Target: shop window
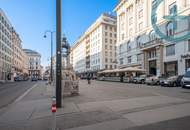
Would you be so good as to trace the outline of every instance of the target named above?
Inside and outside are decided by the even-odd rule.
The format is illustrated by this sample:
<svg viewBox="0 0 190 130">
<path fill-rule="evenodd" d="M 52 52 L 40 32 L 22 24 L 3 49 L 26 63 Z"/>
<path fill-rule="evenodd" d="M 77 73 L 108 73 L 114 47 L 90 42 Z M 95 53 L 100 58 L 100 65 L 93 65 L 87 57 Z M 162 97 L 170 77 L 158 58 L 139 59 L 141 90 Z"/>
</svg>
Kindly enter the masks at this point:
<svg viewBox="0 0 190 130">
<path fill-rule="evenodd" d="M 170 56 L 175 55 L 175 43 L 174 45 L 170 45 L 166 47 L 166 56 Z"/>
<path fill-rule="evenodd" d="M 178 74 L 178 70 L 177 61 L 173 62 L 165 63 L 165 72 L 167 76 L 174 76 Z"/>
</svg>

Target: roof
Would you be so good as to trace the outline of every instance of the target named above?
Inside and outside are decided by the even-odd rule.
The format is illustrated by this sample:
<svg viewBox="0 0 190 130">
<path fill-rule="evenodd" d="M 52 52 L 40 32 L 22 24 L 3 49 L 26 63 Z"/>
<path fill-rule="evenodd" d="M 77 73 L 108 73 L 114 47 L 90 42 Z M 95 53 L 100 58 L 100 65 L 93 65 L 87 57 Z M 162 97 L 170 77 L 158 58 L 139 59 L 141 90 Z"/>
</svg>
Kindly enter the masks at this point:
<svg viewBox="0 0 190 130">
<path fill-rule="evenodd" d="M 40 55 L 41 57 L 40 53 L 37 52 L 33 50 L 27 49 L 23 49 L 23 51 L 27 54 L 29 54 Z"/>
</svg>

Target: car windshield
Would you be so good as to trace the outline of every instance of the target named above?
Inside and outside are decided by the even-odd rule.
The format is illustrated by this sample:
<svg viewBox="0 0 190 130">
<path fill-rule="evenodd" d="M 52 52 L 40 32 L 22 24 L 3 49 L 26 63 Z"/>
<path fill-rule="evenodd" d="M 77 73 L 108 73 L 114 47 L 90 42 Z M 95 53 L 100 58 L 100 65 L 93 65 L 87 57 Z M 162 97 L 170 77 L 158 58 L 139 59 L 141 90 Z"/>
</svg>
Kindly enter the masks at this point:
<svg viewBox="0 0 190 130">
<path fill-rule="evenodd" d="M 185 77 L 190 77 L 190 71 L 187 71 L 184 76 Z"/>
</svg>

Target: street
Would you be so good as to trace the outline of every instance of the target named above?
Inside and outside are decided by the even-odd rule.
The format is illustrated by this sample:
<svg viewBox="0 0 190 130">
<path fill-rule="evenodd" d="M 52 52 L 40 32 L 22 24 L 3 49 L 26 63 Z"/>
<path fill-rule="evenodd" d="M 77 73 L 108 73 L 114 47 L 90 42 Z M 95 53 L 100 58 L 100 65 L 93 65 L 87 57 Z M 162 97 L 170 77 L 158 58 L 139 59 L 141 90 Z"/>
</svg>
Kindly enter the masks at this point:
<svg viewBox="0 0 190 130">
<path fill-rule="evenodd" d="M 158 130 L 189 130 L 190 126 L 189 124 L 190 114 L 189 110 L 190 108 L 190 89 L 183 89 L 179 87 L 170 87 L 150 86 L 139 84 L 131 84 L 111 82 L 92 81 L 92 82 L 89 86 L 86 80 L 82 80 L 80 83 L 80 94 L 76 96 L 66 97 L 63 98 L 63 108 L 57 110 L 56 117 L 57 128 L 71 130 L 115 130 L 138 130 L 136 129 L 151 130 L 153 129 Z M 29 130 L 35 129 L 38 130 L 43 130 L 52 129 L 53 121 L 53 116 L 51 112 L 51 98 L 55 89 L 54 87 L 45 85 L 45 82 L 37 82 L 37 84 L 30 82 L 20 82 L 10 85 L 6 85 L 1 88 L 1 92 L 6 88 L 3 88 L 8 86 L 9 92 L 15 91 L 15 88 L 10 86 L 16 86 L 21 89 L 16 91 L 17 95 L 14 97 L 22 97 L 17 102 L 3 108 L 4 110 L 0 117 L 0 129 L 5 130 L 22 130 L 20 129 Z M 4 93 L 0 92 L 2 98 Z M 0 102 L 4 102 L 3 97 Z M 26 95 L 21 96 L 24 92 Z M 25 86 L 26 84 L 26 88 L 22 89 Z"/>
<path fill-rule="evenodd" d="M 0 84 L 0 108 L 1 108 L 8 105 L 9 104 L 15 101 L 16 99 L 17 98 L 22 94 L 28 89 L 36 83 L 34 82 L 30 82 L 31 81 L 27 82 L 18 82 L 12 83 Z"/>
</svg>

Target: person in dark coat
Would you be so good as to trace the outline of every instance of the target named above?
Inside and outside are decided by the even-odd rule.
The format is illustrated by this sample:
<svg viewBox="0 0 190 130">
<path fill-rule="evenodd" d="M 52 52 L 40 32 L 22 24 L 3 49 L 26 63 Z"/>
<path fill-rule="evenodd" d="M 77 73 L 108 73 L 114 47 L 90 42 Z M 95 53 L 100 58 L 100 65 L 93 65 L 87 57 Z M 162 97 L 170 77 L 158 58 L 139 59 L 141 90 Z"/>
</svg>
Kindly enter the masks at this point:
<svg viewBox="0 0 190 130">
<path fill-rule="evenodd" d="M 88 72 L 87 79 L 89 85 L 91 82 L 90 83 L 91 79 L 91 74 L 89 73 Z"/>
</svg>

